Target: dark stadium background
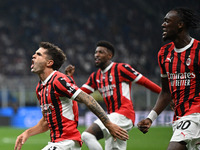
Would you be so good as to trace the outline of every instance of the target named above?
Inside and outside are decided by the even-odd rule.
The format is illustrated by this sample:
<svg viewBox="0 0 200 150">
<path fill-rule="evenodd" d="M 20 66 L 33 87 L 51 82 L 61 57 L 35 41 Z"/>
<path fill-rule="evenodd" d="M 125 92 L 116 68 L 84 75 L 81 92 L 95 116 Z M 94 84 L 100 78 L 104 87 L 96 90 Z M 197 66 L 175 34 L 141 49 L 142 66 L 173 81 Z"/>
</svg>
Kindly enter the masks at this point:
<svg viewBox="0 0 200 150">
<path fill-rule="evenodd" d="M 17 121 L 12 117 L 29 107 L 39 106 L 35 94 L 35 87 L 39 79 L 37 75 L 30 73 L 31 58 L 41 41 L 49 41 L 59 46 L 66 54 L 68 59 L 59 71 L 64 72 L 64 68 L 69 64 L 75 65 L 76 69 L 74 77 L 78 86 L 80 86 L 84 83 L 91 72 L 95 70 L 93 56 L 95 48 L 95 43 L 99 40 L 107 40 L 113 43 L 116 49 L 116 54 L 113 61 L 128 63 L 144 75 L 160 85 L 160 77 L 159 68 L 157 62 L 157 53 L 160 47 L 164 44 L 161 39 L 162 30 L 161 27 L 164 15 L 173 7 L 186 6 L 198 11 L 200 10 L 200 0 L 50 0 L 1 0 L 0 3 L 0 83 L 0 103 L 1 105 L 0 114 L 2 122 L 1 125 L 12 125 L 13 121 Z M 150 110 L 155 103 L 157 95 L 148 91 L 145 89 L 134 84 L 133 92 L 132 96 L 134 101 L 135 110 Z M 81 114 L 84 114 L 87 109 L 84 106 L 80 105 Z M 200 39 L 199 32 L 193 32 L 193 37 Z M 96 92 L 94 96 L 102 104 L 101 98 Z"/>
<path fill-rule="evenodd" d="M 80 86 L 84 83 L 91 72 L 96 70 L 94 63 L 93 56 L 95 48 L 95 43 L 99 40 L 107 40 L 113 43 L 116 49 L 114 61 L 128 63 L 144 75 L 156 83 L 160 85 L 160 77 L 159 68 L 157 62 L 157 53 L 163 44 L 161 37 L 162 32 L 161 25 L 165 14 L 174 7 L 185 6 L 192 8 L 200 13 L 200 0 L 0 0 L 0 127 L 0 149 L 8 150 L 13 149 L 16 137 L 26 128 L 32 126 L 37 123 L 41 116 L 39 105 L 35 93 L 35 88 L 38 81 L 38 76 L 30 72 L 31 58 L 41 41 L 49 41 L 59 46 L 66 54 L 68 59 L 59 71 L 64 72 L 65 67 L 69 64 L 75 65 L 76 69 L 74 76 L 77 85 Z M 130 150 L 134 149 L 141 150 L 155 150 L 166 149 L 172 132 L 170 124 L 173 113 L 168 106 L 166 110 L 155 122 L 156 127 L 151 128 L 149 133 L 144 136 L 136 127 L 129 133 L 130 137 L 127 149 Z M 132 94 L 134 106 L 137 113 L 136 119 L 139 120 L 146 115 L 155 103 L 157 95 L 141 87 L 134 84 Z M 25 144 L 22 149 L 40 149 L 46 145 L 49 140 L 49 132 L 43 134 L 31 137 Z M 86 120 L 90 123 L 95 119 L 84 105 L 79 105 L 80 116 L 79 123 L 86 126 L 79 126 L 80 133 L 84 131 L 87 125 Z M 104 107 L 101 97 L 97 91 L 93 95 L 99 102 Z M 194 38 L 200 39 L 199 31 L 196 32 L 192 31 Z M 88 149 L 84 144 L 82 150 Z"/>
</svg>

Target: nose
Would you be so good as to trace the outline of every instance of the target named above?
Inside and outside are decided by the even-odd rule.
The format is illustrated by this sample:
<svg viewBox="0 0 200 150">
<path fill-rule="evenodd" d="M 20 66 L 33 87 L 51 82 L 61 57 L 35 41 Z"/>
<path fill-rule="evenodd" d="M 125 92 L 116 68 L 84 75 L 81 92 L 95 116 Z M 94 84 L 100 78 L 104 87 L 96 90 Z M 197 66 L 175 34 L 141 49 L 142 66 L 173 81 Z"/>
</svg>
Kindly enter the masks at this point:
<svg viewBox="0 0 200 150">
<path fill-rule="evenodd" d="M 33 53 L 32 58 L 35 58 L 36 56 L 36 54 L 34 54 Z"/>
<path fill-rule="evenodd" d="M 95 52 L 94 56 L 96 57 L 100 54 L 98 52 Z"/>
<path fill-rule="evenodd" d="M 161 27 L 164 27 L 165 26 L 165 22 L 164 21 L 161 25 Z"/>
</svg>

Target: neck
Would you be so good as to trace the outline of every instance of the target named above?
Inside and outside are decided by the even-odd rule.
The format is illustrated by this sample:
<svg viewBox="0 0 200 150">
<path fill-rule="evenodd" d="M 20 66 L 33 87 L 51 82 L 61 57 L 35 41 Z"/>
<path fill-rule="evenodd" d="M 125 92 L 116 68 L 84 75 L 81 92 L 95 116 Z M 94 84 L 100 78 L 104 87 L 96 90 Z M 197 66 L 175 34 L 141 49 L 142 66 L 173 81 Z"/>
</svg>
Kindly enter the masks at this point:
<svg viewBox="0 0 200 150">
<path fill-rule="evenodd" d="M 99 68 L 102 70 L 103 70 L 109 66 L 112 62 L 113 61 L 109 61 L 106 63 L 101 67 Z"/>
<path fill-rule="evenodd" d="M 177 38 L 173 41 L 175 45 L 176 48 L 182 48 L 189 44 L 192 38 L 191 38 L 189 34 L 184 34 L 186 35 L 182 35 L 178 38 Z"/>
<path fill-rule="evenodd" d="M 43 72 L 44 73 L 39 73 L 38 75 L 41 81 L 45 81 L 45 79 L 54 71 L 51 67 L 51 69 L 48 69 Z"/>
</svg>

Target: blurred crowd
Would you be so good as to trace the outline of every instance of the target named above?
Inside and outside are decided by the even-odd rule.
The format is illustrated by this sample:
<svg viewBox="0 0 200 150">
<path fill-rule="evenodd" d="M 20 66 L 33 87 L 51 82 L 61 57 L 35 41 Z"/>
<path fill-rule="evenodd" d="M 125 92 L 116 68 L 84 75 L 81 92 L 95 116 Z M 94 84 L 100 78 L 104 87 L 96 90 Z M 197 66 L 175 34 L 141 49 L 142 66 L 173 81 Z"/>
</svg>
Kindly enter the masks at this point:
<svg viewBox="0 0 200 150">
<path fill-rule="evenodd" d="M 41 41 L 48 41 L 57 45 L 64 50 L 68 58 L 68 59 L 61 69 L 62 69 L 70 63 L 76 66 L 76 75 L 88 76 L 95 69 L 93 57 L 96 42 L 99 40 L 107 40 L 113 43 L 116 49 L 116 55 L 113 61 L 120 62 L 130 63 L 134 68 L 150 78 L 155 77 L 159 77 L 159 71 L 157 63 L 157 53 L 161 45 L 163 45 L 161 38 L 162 31 L 161 26 L 165 12 L 176 6 L 189 6 L 196 10 L 200 10 L 200 2 L 196 0 L 161 0 L 157 1 L 149 0 L 144 0 L 140 1 L 136 0 L 78 0 L 36 0 L 32 1 L 22 0 L 4 0 L 0 2 L 0 46 L 0 74 L 9 77 L 23 77 L 32 76 L 32 73 L 30 72 L 31 58 Z"/>
</svg>

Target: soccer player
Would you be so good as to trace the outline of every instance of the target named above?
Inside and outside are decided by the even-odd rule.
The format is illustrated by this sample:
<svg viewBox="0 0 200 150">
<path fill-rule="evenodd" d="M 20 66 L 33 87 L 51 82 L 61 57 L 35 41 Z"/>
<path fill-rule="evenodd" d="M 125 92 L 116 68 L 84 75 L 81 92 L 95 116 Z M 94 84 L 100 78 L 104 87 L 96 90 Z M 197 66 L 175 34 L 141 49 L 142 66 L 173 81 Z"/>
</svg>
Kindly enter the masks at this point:
<svg viewBox="0 0 200 150">
<path fill-rule="evenodd" d="M 29 137 L 50 130 L 50 134 L 51 142 L 47 143 L 49 144 L 42 149 L 45 150 L 67 150 L 71 149 L 76 150 L 80 150 L 82 145 L 81 136 L 80 132 L 77 130 L 78 120 L 78 111 L 77 102 L 81 102 L 85 104 L 93 113 L 97 115 L 102 122 L 109 130 L 114 138 L 118 138 L 122 140 L 128 140 L 128 132 L 111 122 L 104 111 L 96 101 L 91 96 L 87 94 L 82 91 L 75 85 L 73 80 L 60 72 L 56 70 L 58 70 L 66 59 L 66 57 L 62 50 L 58 47 L 48 42 L 41 42 L 39 49 L 35 53 L 32 57 L 31 71 L 39 76 L 40 80 L 36 88 L 36 93 L 42 110 L 43 116 L 37 125 L 24 131 L 22 134 L 17 137 L 15 145 L 15 150 L 20 150 L 22 146 Z"/>
<path fill-rule="evenodd" d="M 146 118 L 138 123 L 138 128 L 144 133 L 148 132 L 148 130 L 153 122 L 156 118 L 166 107 L 170 102 L 172 97 L 174 104 L 174 117 L 172 127 L 173 125 L 173 134 L 171 138 L 170 142 L 168 146 L 168 150 L 186 150 L 186 146 L 190 150 L 194 150 L 200 149 L 200 84 L 200 41 L 195 39 L 190 36 L 189 31 L 190 28 L 198 28 L 200 24 L 200 20 L 198 15 L 193 11 L 187 8 L 174 8 L 167 13 L 162 24 L 163 32 L 162 37 L 164 41 L 170 40 L 171 42 L 163 46 L 160 50 L 158 54 L 158 62 L 160 67 L 161 73 L 162 90 L 158 97 L 157 101 L 153 109 Z"/>
<path fill-rule="evenodd" d="M 127 131 L 131 130 L 134 124 L 135 118 L 135 114 L 131 98 L 131 88 L 132 82 L 139 84 L 146 87 L 154 92 L 158 93 L 162 90 L 159 86 L 148 79 L 131 67 L 129 64 L 112 62 L 112 59 L 114 55 L 114 47 L 110 42 L 106 41 L 98 41 L 96 47 L 94 56 L 95 60 L 95 65 L 99 68 L 97 72 L 93 72 L 89 77 L 87 81 L 80 89 L 84 91 L 89 94 L 97 90 L 100 92 L 103 97 L 105 103 L 108 111 L 108 116 L 112 122 L 118 125 Z M 127 145 L 127 141 L 123 141 L 118 138 L 116 142 L 112 137 L 106 127 L 102 124 L 100 120 L 98 119 L 85 131 L 82 134 L 82 139 L 90 150 L 102 150 L 101 144 L 97 141 L 100 139 L 105 138 L 105 150 L 109 150 L 113 149 L 120 150 L 126 150 Z M 73 65 L 66 67 L 66 74 L 72 76 L 75 69 Z"/>
</svg>

